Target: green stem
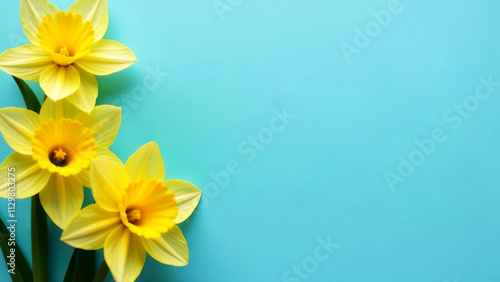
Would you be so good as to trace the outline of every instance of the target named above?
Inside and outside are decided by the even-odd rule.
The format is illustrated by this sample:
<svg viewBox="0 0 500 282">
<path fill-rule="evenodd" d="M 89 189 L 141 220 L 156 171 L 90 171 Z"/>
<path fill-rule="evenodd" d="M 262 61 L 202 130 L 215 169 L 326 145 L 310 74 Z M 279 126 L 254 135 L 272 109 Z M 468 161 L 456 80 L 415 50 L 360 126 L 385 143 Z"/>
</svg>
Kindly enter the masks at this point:
<svg viewBox="0 0 500 282">
<path fill-rule="evenodd" d="M 109 271 L 109 267 L 107 265 L 105 261 L 103 261 L 103 262 L 98 270 L 96 275 L 92 281 L 93 282 L 104 282 L 106 277 L 107 276 Z"/>
<path fill-rule="evenodd" d="M 63 282 L 86 282 L 91 281 L 95 274 L 95 250 L 89 250 L 75 249 L 71 259 Z"/>
<path fill-rule="evenodd" d="M 48 282 L 48 247 L 47 224 L 47 216 L 40 203 L 39 195 L 38 194 L 32 197 L 31 214 L 31 224 L 32 254 L 33 266 L 34 282 Z"/>
</svg>

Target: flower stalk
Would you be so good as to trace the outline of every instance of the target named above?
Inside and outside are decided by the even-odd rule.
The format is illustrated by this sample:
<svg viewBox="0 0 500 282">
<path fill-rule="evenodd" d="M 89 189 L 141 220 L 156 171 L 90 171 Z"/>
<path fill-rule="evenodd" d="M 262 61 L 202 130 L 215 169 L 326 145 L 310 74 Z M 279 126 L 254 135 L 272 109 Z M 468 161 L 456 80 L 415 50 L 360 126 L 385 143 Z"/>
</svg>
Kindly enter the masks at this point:
<svg viewBox="0 0 500 282">
<path fill-rule="evenodd" d="M 33 267 L 34 279 L 35 282 L 48 282 L 48 247 L 47 224 L 47 215 L 42 207 L 38 194 L 32 197 L 31 212 L 31 230 L 32 252 Z"/>
</svg>

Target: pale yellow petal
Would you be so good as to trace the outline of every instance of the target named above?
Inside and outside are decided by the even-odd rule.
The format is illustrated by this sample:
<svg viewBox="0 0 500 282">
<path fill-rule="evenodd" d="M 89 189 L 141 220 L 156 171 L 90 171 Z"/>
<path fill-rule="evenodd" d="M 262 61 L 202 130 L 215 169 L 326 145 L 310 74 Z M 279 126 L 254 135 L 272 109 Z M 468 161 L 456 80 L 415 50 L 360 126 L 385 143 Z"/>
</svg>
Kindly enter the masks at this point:
<svg viewBox="0 0 500 282">
<path fill-rule="evenodd" d="M 119 166 L 123 167 L 123 164 L 119 158 L 113 153 L 108 149 L 104 147 L 98 146 L 97 151 L 98 155 L 97 155 L 96 159 L 103 159 L 108 160 L 114 163 Z M 82 172 L 77 176 L 79 176 L 82 183 L 85 187 L 92 188 L 91 186 L 90 177 L 90 171 L 91 170 L 87 169 L 86 170 L 82 170 Z"/>
<path fill-rule="evenodd" d="M 51 177 L 46 187 L 40 193 L 40 201 L 45 211 L 54 223 L 62 229 L 64 230 L 69 223 L 80 210 L 82 206 L 84 198 L 83 187 L 78 177 L 73 175 L 66 177 L 61 176 L 55 172 Z"/>
<path fill-rule="evenodd" d="M 116 281 L 130 282 L 134 281 L 139 275 L 144 265 L 146 258 L 146 252 L 139 238 L 122 225 L 120 225 L 113 230 L 107 238 L 104 245 L 104 258 L 113 276 Z"/>
<path fill-rule="evenodd" d="M 88 167 L 87 169 L 83 169 L 78 175 L 79 178 L 81 182 L 84 187 L 91 188 L 90 174 L 90 170 Z"/>
<path fill-rule="evenodd" d="M 179 224 L 188 218 L 193 212 L 199 202 L 201 197 L 202 191 L 194 185 L 186 181 L 180 180 L 167 180 L 163 183 L 167 186 L 169 191 L 174 193 L 176 202 L 177 202 L 178 214 L 173 223 Z"/>
<path fill-rule="evenodd" d="M 129 48 L 118 42 L 102 39 L 92 45 L 90 53 L 84 56 L 75 62 L 76 65 L 88 72 L 97 75 L 108 75 L 124 69 L 128 67 L 137 61 L 134 53 Z"/>
<path fill-rule="evenodd" d="M 59 100 L 56 102 L 49 98 L 47 98 L 44 102 L 41 108 L 40 113 L 40 121 L 43 123 L 51 119 L 58 120 L 63 118 L 74 119 L 79 121 L 84 124 L 88 119 L 88 114 L 83 112 L 72 104 L 66 99 Z"/>
<path fill-rule="evenodd" d="M 0 130 L 4 138 L 11 148 L 17 152 L 26 155 L 31 155 L 32 153 L 31 139 L 34 135 L 34 132 L 40 124 L 40 118 L 38 114 L 30 110 L 19 108 L 9 107 L 7 108 L 0 109 Z"/>
<path fill-rule="evenodd" d="M 55 101 L 62 99 L 76 92 L 80 86 L 81 82 L 80 75 L 76 68 L 71 65 L 65 66 L 59 66 L 54 64 L 54 65 L 48 67 L 41 73 L 40 78 L 40 85 L 43 90 L 48 97 Z"/>
<path fill-rule="evenodd" d="M 81 84 L 79 89 L 75 93 L 67 97 L 67 100 L 77 107 L 87 113 L 91 112 L 95 105 L 98 94 L 98 84 L 95 76 L 83 70 L 79 70 L 81 80 Z"/>
<path fill-rule="evenodd" d="M 25 33 L 29 41 L 34 44 L 39 45 L 38 36 L 37 38 L 39 24 L 43 21 L 43 17 L 48 14 L 52 14 L 53 15 L 59 11 L 53 4 L 46 0 L 21 0 L 21 23 Z"/>
<path fill-rule="evenodd" d="M 92 204 L 81 210 L 72 221 L 71 221 L 62 234 L 61 240 L 73 247 L 88 250 L 96 250 L 104 247 L 104 243 L 109 234 L 119 225 L 121 225 L 121 221 L 117 212 L 110 212 L 103 209 L 96 204 Z"/>
<path fill-rule="evenodd" d="M 148 254 L 156 260 L 164 264 L 176 266 L 183 266 L 188 264 L 189 259 L 189 255 L 187 243 L 179 227 L 175 226 L 174 227 L 157 239 L 141 239 L 144 246 Z"/>
<path fill-rule="evenodd" d="M 83 21 L 89 21 L 92 25 L 95 32 L 94 37 L 96 41 L 101 39 L 104 35 L 107 29 L 108 23 L 108 9 L 106 0 L 77 0 L 67 11 L 77 14 L 81 14 L 83 17 Z"/>
<path fill-rule="evenodd" d="M 134 153 L 130 156 L 125 165 L 125 168 L 131 180 L 137 180 L 143 178 L 155 179 L 161 181 L 163 181 L 165 177 L 165 169 L 163 161 L 158 145 L 154 142 L 150 142 L 142 146 Z"/>
<path fill-rule="evenodd" d="M 21 199 L 33 196 L 39 193 L 43 189 L 44 189 L 49 180 L 51 175 L 48 171 L 40 169 L 37 162 L 30 156 L 24 155 L 17 153 L 13 153 L 4 160 L 0 166 L 0 191 L 0 197 L 6 198 L 8 195 L 9 187 L 15 187 L 15 197 Z M 15 185 L 9 184 L 14 182 Z M 12 191 L 13 188 L 9 189 Z"/>
<path fill-rule="evenodd" d="M 104 159 L 112 162 L 117 166 L 123 167 L 124 165 L 123 163 L 118 156 L 117 156 L 107 148 L 100 146 L 99 145 L 97 150 L 98 154 L 97 159 Z"/>
<path fill-rule="evenodd" d="M 0 69 L 9 74 L 24 80 L 33 81 L 38 81 L 43 70 L 50 66 L 56 65 L 48 53 L 38 46 L 33 44 L 28 44 L 16 48 L 8 49 L 0 55 Z"/>
<path fill-rule="evenodd" d="M 118 207 L 125 189 L 130 183 L 129 179 L 124 168 L 109 160 L 103 159 L 94 159 L 91 163 L 90 172 L 92 192 L 94 199 L 99 206 L 109 211 L 119 211 Z"/>
<path fill-rule="evenodd" d="M 107 105 L 102 105 L 94 108 L 90 115 L 89 121 L 85 124 L 94 134 L 94 138 L 99 146 L 107 147 L 111 146 L 115 139 L 120 127 L 121 123 L 121 108 L 113 106 Z"/>
</svg>

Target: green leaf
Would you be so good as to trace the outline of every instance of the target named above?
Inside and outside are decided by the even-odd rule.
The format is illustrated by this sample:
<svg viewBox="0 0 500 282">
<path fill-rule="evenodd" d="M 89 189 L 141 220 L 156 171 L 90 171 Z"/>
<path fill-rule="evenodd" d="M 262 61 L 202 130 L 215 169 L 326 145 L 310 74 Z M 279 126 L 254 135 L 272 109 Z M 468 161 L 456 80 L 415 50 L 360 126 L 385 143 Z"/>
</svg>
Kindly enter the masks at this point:
<svg viewBox="0 0 500 282">
<path fill-rule="evenodd" d="M 5 260 L 7 264 L 11 263 L 10 262 L 10 258 L 6 257 L 11 255 L 11 251 L 12 247 L 15 251 L 14 253 L 15 257 L 15 263 L 14 274 L 10 273 L 11 278 L 13 282 L 33 282 L 33 274 L 28 263 L 25 258 L 16 242 L 14 241 L 7 241 L 10 237 L 11 232 L 7 228 L 2 220 L 0 218 L 0 234 L 1 232 L 0 241 L 0 247 L 2 251 Z M 11 266 L 7 265 L 8 269 L 11 269 Z"/>
<path fill-rule="evenodd" d="M 107 276 L 109 271 L 109 267 L 107 265 L 105 261 L 104 260 L 100 267 L 96 275 L 92 281 L 93 282 L 104 282 Z"/>
<path fill-rule="evenodd" d="M 31 212 L 31 229 L 32 251 L 34 282 L 48 282 L 48 251 L 47 220 L 47 216 L 41 205 L 38 194 L 32 197 Z"/>
<path fill-rule="evenodd" d="M 27 84 L 26 82 L 18 78 L 13 76 L 13 77 L 19 88 L 21 92 L 25 102 L 27 109 L 34 111 L 38 113 L 39 113 L 41 107 L 40 103 L 38 99 L 32 90 Z"/>
<path fill-rule="evenodd" d="M 95 251 L 90 251 L 79 249 L 75 249 L 74 251 L 63 282 L 82 282 L 91 281 L 94 275 L 95 271 Z"/>
</svg>

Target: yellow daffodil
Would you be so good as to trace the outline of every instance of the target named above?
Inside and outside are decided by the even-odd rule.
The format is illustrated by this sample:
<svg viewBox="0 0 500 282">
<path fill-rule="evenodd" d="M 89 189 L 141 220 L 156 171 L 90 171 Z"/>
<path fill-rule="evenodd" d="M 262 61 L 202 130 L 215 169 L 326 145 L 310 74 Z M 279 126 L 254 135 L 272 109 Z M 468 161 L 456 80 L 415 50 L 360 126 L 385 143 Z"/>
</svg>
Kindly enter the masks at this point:
<svg viewBox="0 0 500 282">
<path fill-rule="evenodd" d="M 164 164 L 158 146 L 153 142 L 141 147 L 129 158 L 125 165 L 121 166 L 107 160 L 93 160 L 90 168 L 93 195 L 96 203 L 82 209 L 64 231 L 61 240 L 74 247 L 89 250 L 104 248 L 104 256 L 114 278 L 118 281 L 134 281 L 139 275 L 143 267 L 147 253 L 161 263 L 177 266 L 182 266 L 188 263 L 188 250 L 186 241 L 177 224 L 182 222 L 190 216 L 200 200 L 201 192 L 198 188 L 189 182 L 178 180 L 164 180 L 165 176 Z"/>
<path fill-rule="evenodd" d="M 11 107 L 0 109 L 0 130 L 5 140 L 15 152 L 7 157 L 0 166 L 0 171 L 6 171 L 10 167 L 16 167 L 16 198 L 27 198 L 39 193 L 41 204 L 54 223 L 64 229 L 81 208 L 84 200 L 83 186 L 90 187 L 90 161 L 94 159 L 106 159 L 121 164 L 120 160 L 107 149 L 113 142 L 119 129 L 121 120 L 121 109 L 113 106 L 96 106 L 89 115 L 80 110 L 64 99 L 56 102 L 47 99 L 43 105 L 39 114 L 29 110 Z M 6 198 L 8 191 L 7 173 L 0 173 L 0 196 Z"/>
<path fill-rule="evenodd" d="M 34 81 L 40 81 L 40 86 L 49 98 L 56 101 L 67 97 L 68 101 L 88 113 L 92 110 L 97 97 L 98 87 L 95 75 L 107 75 L 122 70 L 137 61 L 133 52 L 128 48 L 120 43 L 102 38 L 106 31 L 108 23 L 108 13 L 106 0 L 78 0 L 66 12 L 60 11 L 52 4 L 46 0 L 21 0 L 21 23 L 30 44 L 7 50 L 0 57 L 0 69 L 23 80 Z"/>
</svg>

